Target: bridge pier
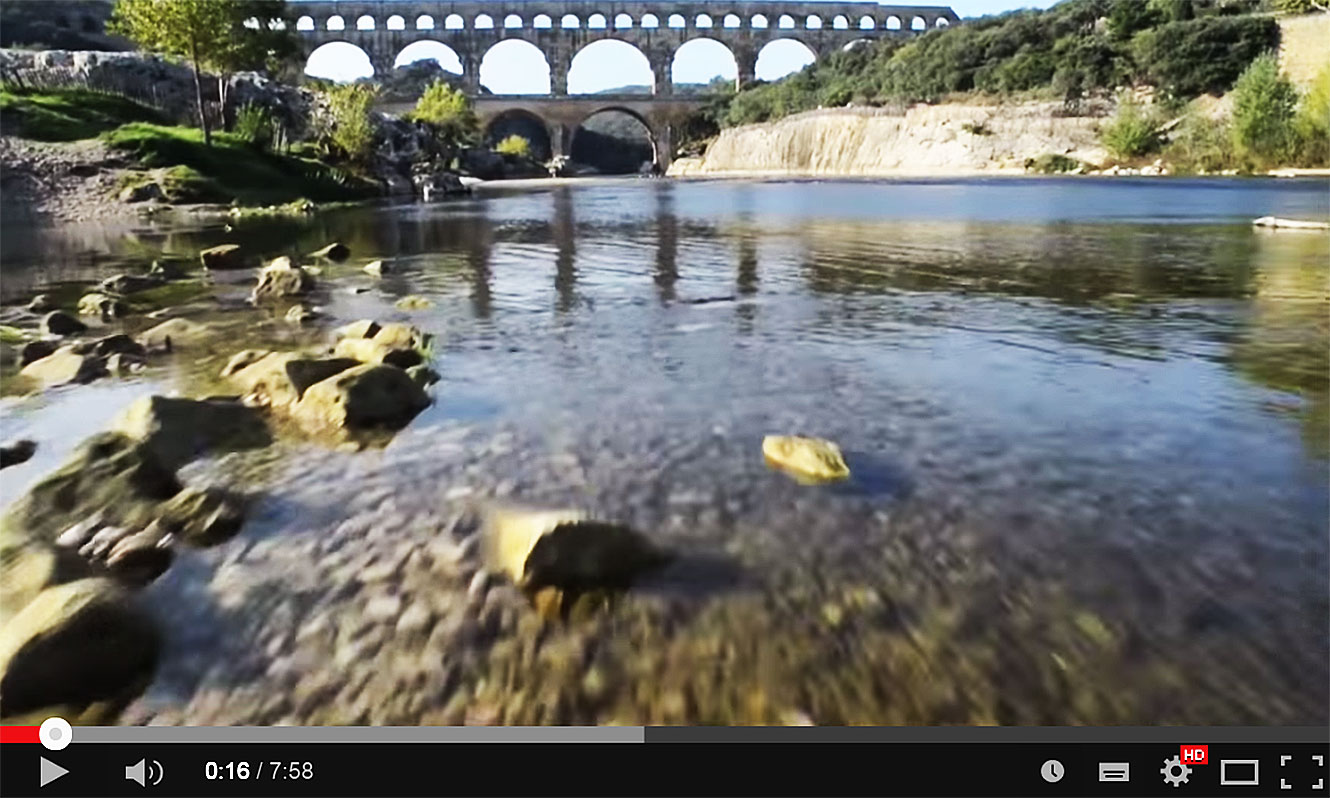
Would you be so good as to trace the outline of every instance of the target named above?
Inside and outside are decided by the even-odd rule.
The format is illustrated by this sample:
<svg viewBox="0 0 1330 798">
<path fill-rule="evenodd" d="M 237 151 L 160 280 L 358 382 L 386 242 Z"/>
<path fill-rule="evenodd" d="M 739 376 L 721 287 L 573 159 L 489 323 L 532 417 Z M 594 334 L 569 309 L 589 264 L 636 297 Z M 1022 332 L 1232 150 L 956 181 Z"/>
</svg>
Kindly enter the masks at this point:
<svg viewBox="0 0 1330 798">
<path fill-rule="evenodd" d="M 747 47 L 743 48 L 734 47 L 733 52 L 737 68 L 735 88 L 738 90 L 753 83 L 756 79 L 755 74 L 757 55 L 756 51 Z"/>
</svg>

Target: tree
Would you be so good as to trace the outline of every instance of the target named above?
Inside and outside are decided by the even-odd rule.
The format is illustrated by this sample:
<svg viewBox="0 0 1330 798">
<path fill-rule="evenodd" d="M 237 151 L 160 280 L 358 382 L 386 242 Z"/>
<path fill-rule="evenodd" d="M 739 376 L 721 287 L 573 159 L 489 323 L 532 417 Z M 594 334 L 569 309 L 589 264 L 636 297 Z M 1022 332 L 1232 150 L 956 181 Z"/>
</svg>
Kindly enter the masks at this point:
<svg viewBox="0 0 1330 798">
<path fill-rule="evenodd" d="M 1270 53 L 1256 58 L 1239 78 L 1234 87 L 1233 130 L 1234 142 L 1239 150 L 1267 162 L 1279 162 L 1289 157 L 1294 144 L 1294 121 L 1298 99 L 1297 91 L 1287 77 L 1280 73 L 1277 58 Z"/>
<path fill-rule="evenodd" d="M 211 146 L 211 132 L 203 97 L 201 73 L 205 68 L 223 71 L 260 66 L 275 53 L 284 54 L 295 46 L 291 23 L 281 27 L 270 26 L 267 21 L 278 19 L 285 20 L 285 3 L 280 0 L 117 0 L 108 27 L 109 31 L 127 37 L 142 49 L 186 59 L 193 70 L 197 109 L 205 143 Z M 246 26 L 245 22 L 251 19 L 260 20 L 257 26 Z"/>
<path fill-rule="evenodd" d="M 371 155 L 374 139 L 374 128 L 371 116 L 371 108 L 377 96 L 377 87 L 363 84 L 332 86 L 323 93 L 327 101 L 327 113 L 321 117 L 323 129 L 320 136 L 347 160 L 358 163 L 365 163 Z"/>
<path fill-rule="evenodd" d="M 227 89 L 231 75 L 240 71 L 265 69 L 275 73 L 281 64 L 299 51 L 299 44 L 295 31 L 295 20 L 288 15 L 285 0 L 213 0 L 229 7 L 230 28 L 236 35 L 231 36 L 214 58 L 209 59 L 207 66 L 217 72 L 219 101 L 224 113 L 228 105 Z"/>
<path fill-rule="evenodd" d="M 444 149 L 454 149 L 471 141 L 477 129 L 477 121 L 473 111 L 471 101 L 462 90 L 455 88 L 443 80 L 435 80 L 425 89 L 414 110 L 407 114 L 408 119 L 430 125 Z"/>
</svg>

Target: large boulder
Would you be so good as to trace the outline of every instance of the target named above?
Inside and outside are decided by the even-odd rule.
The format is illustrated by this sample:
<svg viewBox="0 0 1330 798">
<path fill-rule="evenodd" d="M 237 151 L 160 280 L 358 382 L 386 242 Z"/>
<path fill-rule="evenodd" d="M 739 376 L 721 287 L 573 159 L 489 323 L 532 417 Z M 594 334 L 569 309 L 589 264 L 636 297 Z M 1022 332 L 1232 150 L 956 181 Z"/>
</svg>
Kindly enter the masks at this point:
<svg viewBox="0 0 1330 798">
<path fill-rule="evenodd" d="M 387 344 L 376 339 L 356 338 L 343 338 L 335 345 L 334 354 L 339 357 L 351 358 L 364 363 L 384 363 L 405 369 L 420 364 L 423 359 L 420 353 L 414 348 Z"/>
<path fill-rule="evenodd" d="M 76 318 L 62 311 L 52 311 L 45 316 L 40 323 L 39 328 L 42 335 L 62 337 L 81 333 L 87 330 L 87 326 Z"/>
<path fill-rule="evenodd" d="M 162 507 L 161 526 L 187 543 L 197 546 L 210 546 L 225 540 L 235 534 L 242 526 L 245 514 L 245 502 L 241 496 L 219 488 L 208 487 L 204 488 L 185 488 Z"/>
<path fill-rule="evenodd" d="M 200 400 L 160 396 L 146 396 L 133 403 L 113 421 L 112 429 L 146 445 L 168 468 L 177 468 L 196 456 L 209 451 L 256 448 L 268 445 L 272 439 L 266 424 L 258 411 L 237 401 L 222 399 L 208 399 Z"/>
<path fill-rule="evenodd" d="M 340 262 L 346 260 L 350 255 L 350 248 L 339 242 L 334 242 L 310 253 L 310 257 L 322 258 L 336 262 Z"/>
<path fill-rule="evenodd" d="M 181 318 L 174 318 L 164 321 L 139 335 L 139 342 L 150 350 L 163 350 L 170 351 L 177 347 L 194 345 L 208 339 L 213 333 L 208 326 Z"/>
<path fill-rule="evenodd" d="M 274 260 L 271 264 L 260 271 L 258 283 L 251 294 L 251 302 L 257 302 L 304 294 L 313 289 L 315 282 L 314 276 L 299 266 L 292 263 L 289 258 L 284 257 Z"/>
<path fill-rule="evenodd" d="M 424 390 L 401 369 L 391 366 L 366 364 L 351 368 L 310 386 L 293 409 L 296 418 L 306 426 L 319 429 L 401 428 L 431 403 Z"/>
<path fill-rule="evenodd" d="M 236 244 L 224 244 L 200 251 L 199 255 L 203 266 L 209 270 L 238 270 L 250 267 L 250 261 L 244 254 L 240 246 Z"/>
<path fill-rule="evenodd" d="M 10 443 L 0 445 L 0 469 L 23 463 L 30 459 L 36 451 L 37 445 L 33 440 L 21 439 Z"/>
<path fill-rule="evenodd" d="M 45 387 L 70 383 L 86 383 L 106 374 L 105 358 L 90 354 L 78 354 L 73 346 L 66 346 L 58 349 L 53 353 L 30 363 L 21 369 L 20 374 L 40 383 Z"/>
<path fill-rule="evenodd" d="M 626 587 L 641 573 L 664 562 L 665 556 L 642 535 L 624 526 L 594 520 L 579 510 L 544 510 L 516 507 L 497 507 L 488 512 L 483 531 L 486 563 L 492 571 L 506 574 L 518 587 L 533 591 L 545 587 L 554 587 L 563 590 L 583 590 Z"/>
<path fill-rule="evenodd" d="M 0 532 L 4 535 L 18 534 L 50 541 L 72 526 L 96 515 L 104 516 L 105 523 L 134 528 L 145 526 L 157 516 L 160 503 L 176 495 L 182 488 L 173 471 L 163 463 L 150 448 L 121 433 L 102 432 L 84 441 L 64 464 L 40 480 L 11 505 L 0 520 Z"/>
<path fill-rule="evenodd" d="M 309 387 L 345 370 L 359 365 L 358 361 L 347 358 L 310 358 L 299 353 L 288 352 L 267 354 L 230 374 L 230 380 L 243 390 L 248 401 L 255 404 L 276 407 L 289 406 L 300 400 Z"/>
<path fill-rule="evenodd" d="M 127 306 L 117 298 L 100 292 L 92 292 L 81 297 L 78 304 L 78 314 L 86 316 L 99 316 L 107 319 L 125 315 L 127 311 Z"/>
<path fill-rule="evenodd" d="M 92 570 L 86 561 L 74 552 L 28 536 L 22 530 L 6 529 L 0 537 L 0 629 L 4 628 L 12 617 L 43 590 L 51 586 L 81 579 L 91 575 Z"/>
<path fill-rule="evenodd" d="M 53 354 L 59 347 L 59 343 L 51 340 L 36 340 L 24 344 L 19 354 L 19 366 L 25 366 L 35 361 Z"/>
<path fill-rule="evenodd" d="M 769 435 L 764 438 L 762 448 L 765 459 L 771 465 L 791 475 L 798 481 L 809 484 L 846 479 L 851 473 L 837 445 L 824 439 L 795 436 L 779 436 Z"/>
<path fill-rule="evenodd" d="M 100 701 L 121 701 L 131 697 L 147 685 L 157 662 L 160 638 L 150 620 L 132 605 L 128 595 L 110 579 L 90 578 L 53 586 L 41 591 L 0 629 L 0 714 L 7 716 L 60 704 L 80 705 Z"/>
</svg>

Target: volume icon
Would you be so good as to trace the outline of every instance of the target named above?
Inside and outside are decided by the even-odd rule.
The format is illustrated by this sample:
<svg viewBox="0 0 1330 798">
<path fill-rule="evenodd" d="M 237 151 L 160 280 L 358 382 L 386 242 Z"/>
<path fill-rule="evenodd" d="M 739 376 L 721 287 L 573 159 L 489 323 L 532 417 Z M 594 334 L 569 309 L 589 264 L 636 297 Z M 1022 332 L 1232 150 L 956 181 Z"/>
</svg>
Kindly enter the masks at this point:
<svg viewBox="0 0 1330 798">
<path fill-rule="evenodd" d="M 141 758 L 137 763 L 125 767 L 125 779 L 133 781 L 143 787 L 149 784 L 156 785 L 161 783 L 164 773 L 164 769 L 160 762 L 156 760 L 150 762 Z"/>
</svg>

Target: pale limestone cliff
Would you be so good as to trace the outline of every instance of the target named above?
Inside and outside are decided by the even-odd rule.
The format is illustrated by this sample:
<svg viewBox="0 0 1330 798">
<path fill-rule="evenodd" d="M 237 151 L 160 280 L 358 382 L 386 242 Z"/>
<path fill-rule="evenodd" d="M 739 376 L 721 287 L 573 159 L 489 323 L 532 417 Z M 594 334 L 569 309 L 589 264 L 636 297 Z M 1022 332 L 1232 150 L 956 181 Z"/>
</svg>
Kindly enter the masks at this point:
<svg viewBox="0 0 1330 798">
<path fill-rule="evenodd" d="M 1024 173 L 1025 160 L 1055 153 L 1098 166 L 1108 157 L 1097 141 L 1101 116 L 1056 116 L 1060 103 L 1028 103 L 1001 106 L 959 105 L 914 106 L 903 113 L 872 109 L 835 109 L 806 112 L 774 122 L 725 129 L 701 158 L 677 159 L 669 171 L 672 176 L 713 176 L 751 174 L 843 176 L 932 176 Z"/>
<path fill-rule="evenodd" d="M 1303 90 L 1309 87 L 1320 72 L 1330 66 L 1330 13 L 1319 12 L 1310 14 L 1280 19 L 1281 41 L 1279 53 L 1280 67 Z"/>
</svg>

